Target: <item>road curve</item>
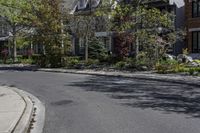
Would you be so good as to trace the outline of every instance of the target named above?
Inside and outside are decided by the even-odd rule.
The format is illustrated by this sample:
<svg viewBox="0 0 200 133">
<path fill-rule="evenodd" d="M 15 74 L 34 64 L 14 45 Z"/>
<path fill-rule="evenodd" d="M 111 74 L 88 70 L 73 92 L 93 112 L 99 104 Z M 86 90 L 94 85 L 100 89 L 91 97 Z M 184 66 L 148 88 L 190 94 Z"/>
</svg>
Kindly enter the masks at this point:
<svg viewBox="0 0 200 133">
<path fill-rule="evenodd" d="M 0 76 L 0 85 L 14 86 L 24 90 L 38 97 L 41 101 L 45 103 L 46 109 L 46 122 L 44 130 L 44 133 L 200 133 L 200 88 L 179 84 L 175 84 L 163 82 L 143 80 L 129 79 L 117 77 L 91 76 L 87 75 L 67 74 L 57 73 L 37 72 L 26 70 L 28 71 L 10 71 L 1 71 Z"/>
</svg>

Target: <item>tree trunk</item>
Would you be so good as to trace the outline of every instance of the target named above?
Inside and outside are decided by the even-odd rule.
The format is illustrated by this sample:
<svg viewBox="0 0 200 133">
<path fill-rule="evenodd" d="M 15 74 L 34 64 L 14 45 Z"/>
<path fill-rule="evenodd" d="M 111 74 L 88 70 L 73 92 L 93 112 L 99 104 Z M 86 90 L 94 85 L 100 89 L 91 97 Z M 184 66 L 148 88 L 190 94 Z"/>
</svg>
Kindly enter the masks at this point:
<svg viewBox="0 0 200 133">
<path fill-rule="evenodd" d="M 10 44 L 10 43 L 9 41 L 8 48 L 8 56 L 11 57 L 12 57 L 12 48 Z"/>
<path fill-rule="evenodd" d="M 14 64 L 17 60 L 17 49 L 15 36 L 13 36 L 13 62 Z"/>
<path fill-rule="evenodd" d="M 135 54 L 136 60 L 138 60 L 139 48 L 139 39 L 137 34 L 136 36 L 136 41 Z M 138 24 L 138 15 L 137 10 L 138 12 L 138 7 L 137 5 L 136 12 L 136 34 L 138 31 L 138 27 L 139 29 Z"/>
<path fill-rule="evenodd" d="M 16 28 L 15 24 L 13 24 L 12 28 L 13 32 L 12 30 L 12 36 L 13 50 L 12 48 L 13 52 L 12 50 L 13 63 L 15 63 L 17 58 L 17 48 L 16 44 L 17 46 L 16 41 Z"/>
<path fill-rule="evenodd" d="M 86 35 L 85 46 L 85 60 L 87 63 L 88 59 L 88 37 Z"/>
<path fill-rule="evenodd" d="M 63 19 L 61 19 L 61 48 L 64 49 L 64 28 Z"/>
<path fill-rule="evenodd" d="M 138 59 L 139 49 L 139 39 L 137 35 L 136 40 L 136 44 L 135 51 L 135 55 L 136 59 Z"/>
</svg>

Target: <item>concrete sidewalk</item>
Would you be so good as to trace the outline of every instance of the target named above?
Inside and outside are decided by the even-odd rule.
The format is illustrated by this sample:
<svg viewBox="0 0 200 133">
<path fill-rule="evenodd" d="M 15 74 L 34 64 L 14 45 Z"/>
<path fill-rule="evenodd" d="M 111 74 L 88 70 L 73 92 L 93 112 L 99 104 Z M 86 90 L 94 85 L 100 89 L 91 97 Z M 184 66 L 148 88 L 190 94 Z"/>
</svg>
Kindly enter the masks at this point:
<svg viewBox="0 0 200 133">
<path fill-rule="evenodd" d="M 30 98 L 14 88 L 2 86 L 0 86 L 0 133 L 25 133 L 29 130 L 30 122 L 32 118 L 33 108 L 33 103 Z"/>
</svg>

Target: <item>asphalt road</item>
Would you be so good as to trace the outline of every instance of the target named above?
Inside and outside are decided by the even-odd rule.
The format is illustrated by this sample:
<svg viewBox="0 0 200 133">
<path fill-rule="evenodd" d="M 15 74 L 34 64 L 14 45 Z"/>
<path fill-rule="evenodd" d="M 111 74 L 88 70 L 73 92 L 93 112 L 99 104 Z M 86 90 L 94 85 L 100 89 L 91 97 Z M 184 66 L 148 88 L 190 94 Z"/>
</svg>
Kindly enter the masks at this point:
<svg viewBox="0 0 200 133">
<path fill-rule="evenodd" d="M 46 109 L 46 125 L 45 123 L 44 133 L 200 133 L 200 88 L 189 86 L 182 84 L 173 84 L 165 82 L 130 79 L 115 77 L 94 76 L 70 74 L 24 71 L 0 71 L 0 85 L 14 86 L 29 92 L 38 97 L 41 101 L 45 103 Z"/>
</svg>

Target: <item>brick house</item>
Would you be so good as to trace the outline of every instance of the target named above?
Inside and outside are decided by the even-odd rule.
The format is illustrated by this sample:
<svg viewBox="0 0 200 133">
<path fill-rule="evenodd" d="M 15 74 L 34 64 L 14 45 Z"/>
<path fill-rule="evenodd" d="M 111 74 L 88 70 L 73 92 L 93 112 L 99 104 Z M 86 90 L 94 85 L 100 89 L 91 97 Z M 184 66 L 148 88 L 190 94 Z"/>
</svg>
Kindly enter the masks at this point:
<svg viewBox="0 0 200 133">
<path fill-rule="evenodd" d="M 187 35 L 186 40 L 187 46 L 190 53 L 200 54 L 200 0 L 185 0 L 185 6 L 186 22 Z"/>
</svg>

